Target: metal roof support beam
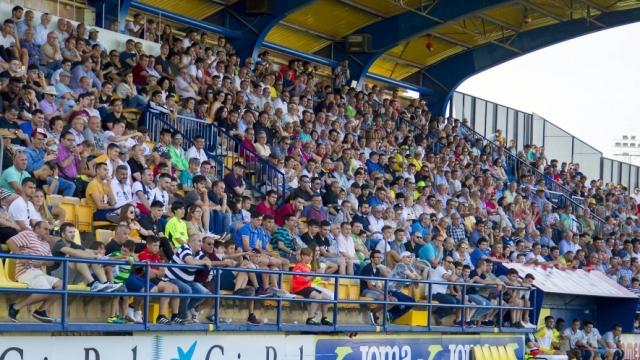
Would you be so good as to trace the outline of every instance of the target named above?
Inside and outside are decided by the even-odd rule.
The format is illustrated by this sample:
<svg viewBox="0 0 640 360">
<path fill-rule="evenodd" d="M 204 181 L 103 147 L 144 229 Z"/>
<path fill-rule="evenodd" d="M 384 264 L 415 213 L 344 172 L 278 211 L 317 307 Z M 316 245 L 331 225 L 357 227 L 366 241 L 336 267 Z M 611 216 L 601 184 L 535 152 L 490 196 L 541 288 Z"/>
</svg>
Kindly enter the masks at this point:
<svg viewBox="0 0 640 360">
<path fill-rule="evenodd" d="M 350 55 L 359 59 L 359 61 L 350 61 L 349 65 L 352 78 L 362 85 L 367 73 L 376 59 L 395 46 L 414 37 L 432 32 L 442 23 L 478 14 L 503 4 L 510 3 L 516 0 L 449 0 L 437 2 L 430 7 L 428 13 L 424 13 L 415 9 L 410 9 L 397 15 L 386 18 L 357 30 L 355 34 L 372 34 L 372 53 L 360 54 L 348 54 L 343 50 L 338 48 L 334 55 L 335 60 L 348 59 Z"/>
<path fill-rule="evenodd" d="M 232 16 L 228 16 L 229 27 L 242 32 L 242 37 L 233 42 L 233 44 L 238 54 L 243 60 L 248 57 L 256 57 L 266 38 L 271 29 L 292 13 L 312 3 L 315 0 L 280 0 L 271 2 L 271 8 L 268 14 L 261 15 L 249 14 L 245 12 L 246 3 L 254 0 L 240 0 L 224 8 Z"/>
<path fill-rule="evenodd" d="M 477 16 L 485 20 L 500 26 L 506 29 L 516 32 L 516 33 L 521 31 L 521 29 L 509 23 L 485 14 L 480 14 Z"/>
<path fill-rule="evenodd" d="M 333 68 L 337 67 L 339 64 L 339 62 L 334 60 L 323 57 L 313 54 L 304 52 L 287 47 L 277 44 L 269 42 L 263 42 L 261 47 L 267 49 L 275 51 L 292 57 Z"/>
<path fill-rule="evenodd" d="M 603 13 L 609 12 L 608 11 L 608 9 L 603 6 L 599 5 L 599 4 L 592 0 L 578 0 L 580 1 L 586 5 Z"/>
<path fill-rule="evenodd" d="M 429 33 L 435 38 L 437 38 L 445 41 L 462 47 L 466 49 L 470 48 L 473 46 L 471 45 L 451 37 L 435 32 L 432 33 Z"/>
<path fill-rule="evenodd" d="M 290 28 L 301 32 L 305 32 L 320 38 L 333 42 L 340 41 L 340 39 L 312 30 L 304 28 L 298 25 L 294 24 L 284 21 L 280 21 L 280 24 Z"/>
<path fill-rule="evenodd" d="M 566 20 L 560 16 L 545 9 L 541 7 L 526 0 L 519 0 L 517 1 L 523 5 L 523 6 L 527 7 L 536 11 L 559 22 L 562 22 Z"/>
<path fill-rule="evenodd" d="M 382 18 L 386 18 L 388 16 L 384 14 L 370 8 L 366 6 L 351 0 L 341 0 L 339 1 L 348 5 L 358 9 L 371 15 Z"/>
<path fill-rule="evenodd" d="M 211 23 L 200 21 L 174 13 L 165 11 L 154 6 L 152 6 L 133 0 L 135 1 L 131 1 L 131 8 L 136 9 L 154 14 L 161 14 L 162 17 L 172 21 L 174 21 L 202 30 L 220 34 L 230 39 L 237 39 L 241 38 L 241 33 L 237 31 Z"/>
<path fill-rule="evenodd" d="M 446 103 L 456 88 L 469 77 L 490 68 L 516 58 L 521 55 L 492 43 L 489 43 L 452 56 L 426 68 L 423 72 L 423 86 L 433 86 L 436 82 L 451 90 L 448 94 L 437 92 L 432 95 L 432 107 L 436 112 L 442 110 L 443 114 Z M 559 43 L 588 34 L 604 30 L 581 18 L 519 33 L 511 43 L 525 54 Z M 620 26 L 637 22 L 640 15 L 640 7 L 626 10 L 614 11 L 600 14 L 597 19 L 608 28 Z"/>
</svg>

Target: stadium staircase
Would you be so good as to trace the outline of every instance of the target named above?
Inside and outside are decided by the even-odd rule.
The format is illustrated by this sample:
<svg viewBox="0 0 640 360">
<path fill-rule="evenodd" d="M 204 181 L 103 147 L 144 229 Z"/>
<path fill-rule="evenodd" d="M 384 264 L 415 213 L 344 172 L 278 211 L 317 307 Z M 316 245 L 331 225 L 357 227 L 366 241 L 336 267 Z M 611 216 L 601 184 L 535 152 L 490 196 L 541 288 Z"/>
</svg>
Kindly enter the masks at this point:
<svg viewBox="0 0 640 360">
<path fill-rule="evenodd" d="M 197 119 L 180 116 L 172 117 L 164 113 L 148 109 L 143 115 L 143 123 L 149 131 L 149 136 L 152 141 L 158 143 L 160 139 L 160 133 L 162 129 L 167 128 L 173 131 L 178 131 L 183 137 L 185 150 L 194 144 L 194 138 L 199 135 L 204 137 L 205 141 L 204 151 L 211 160 L 218 178 L 222 179 L 226 173 L 232 170 L 234 163 L 239 162 L 246 166 L 245 175 L 245 180 L 248 189 L 258 196 L 263 195 L 269 190 L 274 190 L 278 192 L 278 203 L 283 205 L 286 183 L 284 173 L 278 169 L 269 161 L 262 158 L 244 145 L 240 139 L 232 135 L 216 124 L 210 123 Z"/>
</svg>

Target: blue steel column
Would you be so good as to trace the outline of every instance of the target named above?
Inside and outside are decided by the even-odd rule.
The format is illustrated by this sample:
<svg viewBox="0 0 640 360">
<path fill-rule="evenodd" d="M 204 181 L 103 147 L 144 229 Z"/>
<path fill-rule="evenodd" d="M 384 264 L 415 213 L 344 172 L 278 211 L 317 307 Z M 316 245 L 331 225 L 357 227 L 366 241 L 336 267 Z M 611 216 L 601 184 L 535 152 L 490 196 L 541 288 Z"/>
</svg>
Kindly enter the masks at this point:
<svg viewBox="0 0 640 360">
<path fill-rule="evenodd" d="M 290 14 L 306 6 L 315 0 L 280 0 L 271 2 L 271 8 L 268 15 L 257 15 L 246 14 L 245 9 L 246 3 L 253 0 L 240 0 L 228 7 L 225 11 L 227 11 L 227 25 L 232 29 L 242 32 L 242 36 L 233 42 L 234 47 L 242 60 L 250 56 L 256 57 L 266 38 L 271 29 Z"/>
<path fill-rule="evenodd" d="M 352 79 L 358 81 L 358 85 L 362 85 L 372 64 L 383 54 L 397 45 L 414 37 L 426 34 L 444 22 L 472 15 L 502 4 L 511 2 L 511 0 L 449 0 L 437 2 L 428 12 L 427 16 L 408 10 L 397 15 L 386 18 L 358 30 L 353 34 L 370 34 L 372 38 L 372 46 L 373 52 L 368 54 L 348 54 L 342 46 L 335 46 L 334 60 L 349 59 L 350 70 Z"/>
</svg>

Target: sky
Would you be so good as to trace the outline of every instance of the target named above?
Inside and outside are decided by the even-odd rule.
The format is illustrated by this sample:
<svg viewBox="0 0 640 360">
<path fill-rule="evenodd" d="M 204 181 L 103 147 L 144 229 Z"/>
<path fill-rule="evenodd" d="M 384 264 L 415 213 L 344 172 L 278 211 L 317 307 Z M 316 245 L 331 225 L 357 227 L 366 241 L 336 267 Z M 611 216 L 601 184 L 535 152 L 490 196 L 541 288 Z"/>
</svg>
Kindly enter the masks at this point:
<svg viewBox="0 0 640 360">
<path fill-rule="evenodd" d="M 478 74 L 467 80 L 459 87 L 459 91 L 530 113 L 534 112 L 609 156 L 613 154 L 613 139 L 625 134 L 640 136 L 640 41 L 640 24 L 633 24 L 602 31 L 558 44 L 523 56 Z"/>
</svg>

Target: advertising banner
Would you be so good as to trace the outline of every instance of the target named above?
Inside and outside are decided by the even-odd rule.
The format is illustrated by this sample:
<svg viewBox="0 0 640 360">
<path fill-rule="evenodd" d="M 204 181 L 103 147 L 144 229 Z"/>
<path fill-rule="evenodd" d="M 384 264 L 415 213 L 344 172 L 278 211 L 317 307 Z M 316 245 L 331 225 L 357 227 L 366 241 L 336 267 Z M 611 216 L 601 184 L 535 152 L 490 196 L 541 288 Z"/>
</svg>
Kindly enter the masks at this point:
<svg viewBox="0 0 640 360">
<path fill-rule="evenodd" d="M 621 340 L 625 354 L 624 360 L 635 360 L 640 359 L 640 334 L 621 334 Z"/>
<path fill-rule="evenodd" d="M 245 333 L 175 334 L 118 336 L 0 336 L 0 360 L 469 360 L 472 346 L 481 344 L 498 345 L 505 345 L 509 344 L 515 348 L 519 359 L 523 358 L 523 337 L 515 335 L 423 335 L 410 336 L 396 335 L 363 335 L 352 338 L 345 336 L 325 336 L 252 333 Z"/>
<path fill-rule="evenodd" d="M 102 336 L 51 337 L 39 336 L 0 336 L 0 360 L 288 360 L 313 359 L 314 336 L 287 336 L 283 334 L 234 333 L 185 335 L 183 333 L 166 335 Z"/>
<path fill-rule="evenodd" d="M 471 348 L 476 345 L 505 345 L 509 344 L 515 348 L 518 360 L 524 358 L 524 337 L 516 335 L 464 335 L 460 336 L 454 335 L 400 336 L 386 335 L 372 338 L 362 337 L 357 337 L 353 339 L 318 339 L 315 348 L 315 360 L 469 360 L 471 356 Z"/>
</svg>

